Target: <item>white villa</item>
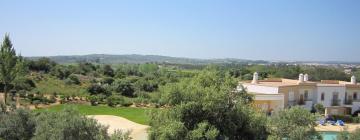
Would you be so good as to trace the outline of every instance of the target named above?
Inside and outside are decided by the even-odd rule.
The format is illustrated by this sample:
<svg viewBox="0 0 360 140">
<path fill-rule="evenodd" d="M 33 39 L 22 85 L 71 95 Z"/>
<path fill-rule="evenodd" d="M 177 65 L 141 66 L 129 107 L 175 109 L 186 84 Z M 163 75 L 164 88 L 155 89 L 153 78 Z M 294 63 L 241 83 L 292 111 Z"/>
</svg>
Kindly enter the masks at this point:
<svg viewBox="0 0 360 140">
<path fill-rule="evenodd" d="M 324 80 L 317 82 L 309 81 L 308 74 L 300 74 L 298 80 L 286 79 L 274 79 L 258 80 L 258 74 L 259 73 L 255 72 L 252 81 L 244 81 L 240 82 L 237 90 L 242 90 L 242 86 L 249 92 L 247 93 L 254 94 L 255 100 L 254 105 L 267 112 L 275 111 L 296 105 L 301 106 L 309 110 L 311 110 L 314 104 L 322 104 L 325 108 L 325 114 L 330 114 L 334 115 L 347 114 L 353 113 L 360 109 L 360 99 L 359 95 L 360 91 L 360 85 L 356 83 L 356 79 L 353 75 L 350 82 L 333 80 Z"/>
</svg>

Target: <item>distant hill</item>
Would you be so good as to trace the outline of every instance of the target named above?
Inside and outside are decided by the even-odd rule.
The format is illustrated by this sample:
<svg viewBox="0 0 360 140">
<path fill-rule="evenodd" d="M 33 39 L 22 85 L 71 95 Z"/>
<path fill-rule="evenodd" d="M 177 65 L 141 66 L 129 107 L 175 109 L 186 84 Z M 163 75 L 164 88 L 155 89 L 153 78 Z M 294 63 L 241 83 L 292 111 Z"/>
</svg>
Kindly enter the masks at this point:
<svg viewBox="0 0 360 140">
<path fill-rule="evenodd" d="M 235 59 L 231 58 L 219 59 L 200 59 L 190 58 L 174 57 L 155 55 L 140 55 L 136 54 L 126 55 L 120 55 L 98 54 L 91 54 L 89 55 L 79 55 L 57 56 L 49 56 L 50 59 L 58 63 L 76 63 L 80 61 L 81 61 L 110 64 L 125 63 L 147 63 L 151 62 L 164 63 L 185 64 L 207 64 L 228 63 L 253 63 L 260 64 L 269 63 L 268 61 L 256 60 Z M 40 58 L 42 57 L 26 57 L 29 59 L 35 60 Z"/>
</svg>

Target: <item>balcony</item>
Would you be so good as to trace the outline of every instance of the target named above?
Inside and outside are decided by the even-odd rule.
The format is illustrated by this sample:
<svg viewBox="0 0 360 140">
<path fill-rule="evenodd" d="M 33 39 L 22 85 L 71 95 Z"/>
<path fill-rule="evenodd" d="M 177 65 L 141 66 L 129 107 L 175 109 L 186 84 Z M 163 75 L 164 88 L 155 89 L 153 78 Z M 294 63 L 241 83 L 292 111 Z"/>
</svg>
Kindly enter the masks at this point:
<svg viewBox="0 0 360 140">
<path fill-rule="evenodd" d="M 306 105 L 308 101 L 309 102 L 312 102 L 312 99 L 302 99 L 304 100 L 300 100 L 296 103 L 298 103 L 298 105 Z"/>
<path fill-rule="evenodd" d="M 357 100 L 353 100 L 352 102 L 360 102 L 360 99 L 355 99 Z"/>
<path fill-rule="evenodd" d="M 340 106 L 341 104 L 341 100 L 332 100 L 331 102 L 331 106 Z"/>
<path fill-rule="evenodd" d="M 299 100 L 298 103 L 298 105 L 305 105 L 305 100 Z"/>
<path fill-rule="evenodd" d="M 288 106 L 292 106 L 296 105 L 296 100 L 289 100 L 288 102 Z"/>
<path fill-rule="evenodd" d="M 349 100 L 345 100 L 344 103 L 346 105 L 352 105 L 353 101 L 352 99 L 347 99 Z"/>
</svg>

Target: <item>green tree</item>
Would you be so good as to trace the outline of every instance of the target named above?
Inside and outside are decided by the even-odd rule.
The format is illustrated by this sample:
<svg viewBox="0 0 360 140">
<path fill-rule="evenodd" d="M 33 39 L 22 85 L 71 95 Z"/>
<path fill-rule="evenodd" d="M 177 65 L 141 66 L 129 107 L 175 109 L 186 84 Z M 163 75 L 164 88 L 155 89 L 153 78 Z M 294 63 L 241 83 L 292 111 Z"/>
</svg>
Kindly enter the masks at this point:
<svg viewBox="0 0 360 140">
<path fill-rule="evenodd" d="M 119 79 L 121 80 L 116 80 L 113 85 L 114 89 L 116 92 L 121 94 L 122 95 L 126 96 L 133 97 L 134 95 L 135 90 L 130 80 L 128 79 Z"/>
<path fill-rule="evenodd" d="M 170 109 L 154 111 L 150 113 L 151 122 L 150 123 L 151 127 L 149 131 L 149 139 L 168 139 L 172 140 L 193 139 L 249 139 L 266 139 L 268 135 L 266 131 L 266 120 L 264 115 L 256 112 L 242 94 L 248 94 L 245 92 L 238 92 L 233 90 L 237 85 L 237 80 L 228 74 L 212 69 L 203 71 L 193 78 L 184 80 L 177 84 L 171 84 L 169 88 L 162 92 L 161 96 L 165 96 L 165 103 L 172 106 Z"/>
<path fill-rule="evenodd" d="M 15 111 L 8 114 L 6 114 L 0 115 L 0 139 L 2 138 L 8 140 L 29 140 L 32 138 L 33 134 L 35 131 L 35 123 L 33 119 L 34 116 L 32 115 L 30 111 L 21 109 L 20 109 Z"/>
<path fill-rule="evenodd" d="M 10 85 L 16 78 L 19 74 L 21 72 L 23 72 L 23 62 L 22 57 L 18 57 L 16 54 L 15 50 L 12 45 L 12 44 L 8 35 L 5 35 L 5 37 L 1 45 L 0 56 L 0 79 L 4 86 L 4 95 L 5 97 L 4 102 L 6 103 L 7 96 L 10 89 Z"/>
<path fill-rule="evenodd" d="M 68 77 L 71 73 L 69 69 L 65 66 L 61 65 L 56 65 L 56 66 L 52 68 L 50 74 L 57 77 L 58 78 L 62 80 Z"/>
<path fill-rule="evenodd" d="M 111 66 L 109 65 L 104 65 L 102 70 L 104 75 L 107 76 L 112 77 L 116 74 L 115 73 Z"/>
<path fill-rule="evenodd" d="M 64 110 L 59 112 L 44 112 L 40 114 L 40 115 L 36 117 L 36 130 L 34 134 L 33 140 L 50 140 L 54 139 L 59 140 L 105 140 L 109 139 L 107 132 L 107 127 L 101 125 L 95 120 L 82 115 L 74 109 L 68 108 Z"/>
<path fill-rule="evenodd" d="M 321 140 L 321 136 L 316 132 L 314 128 L 317 124 L 316 123 L 316 116 L 308 111 L 301 107 L 292 107 L 292 108 L 279 111 L 271 117 L 268 129 L 269 129 L 272 138 L 279 139 L 286 138 L 292 140 L 314 139 L 316 139 Z"/>
<path fill-rule="evenodd" d="M 111 92 L 105 87 L 99 84 L 95 84 L 97 83 L 89 85 L 88 89 L 87 87 L 88 92 L 92 95 L 97 95 L 102 94 L 107 96 L 111 95 Z"/>
<path fill-rule="evenodd" d="M 82 83 L 81 82 L 77 75 L 73 74 L 69 75 L 69 76 L 65 81 L 65 83 L 70 84 L 74 84 L 78 85 Z"/>
</svg>

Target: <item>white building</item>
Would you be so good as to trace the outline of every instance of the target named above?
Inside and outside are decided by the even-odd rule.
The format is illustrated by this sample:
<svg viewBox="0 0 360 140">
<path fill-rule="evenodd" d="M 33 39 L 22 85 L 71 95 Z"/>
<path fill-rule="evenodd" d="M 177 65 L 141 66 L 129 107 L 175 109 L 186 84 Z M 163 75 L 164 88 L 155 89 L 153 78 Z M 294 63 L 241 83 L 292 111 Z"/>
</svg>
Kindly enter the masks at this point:
<svg viewBox="0 0 360 140">
<path fill-rule="evenodd" d="M 356 79 L 353 75 L 350 82 L 341 81 L 333 80 L 323 80 L 319 82 L 309 81 L 309 74 L 299 74 L 299 79 L 295 80 L 289 79 L 274 79 L 258 80 L 258 74 L 254 72 L 254 77 L 252 81 L 244 81 L 240 82 L 241 86 L 238 87 L 238 90 L 242 90 L 242 87 L 243 86 L 250 94 L 254 94 L 255 98 L 254 105 L 267 112 L 275 111 L 281 109 L 297 105 L 305 108 L 311 110 L 315 104 L 322 104 L 326 109 L 326 114 L 349 114 L 354 112 L 360 109 L 360 98 L 358 94 L 360 91 L 360 85 L 356 83 Z"/>
</svg>

